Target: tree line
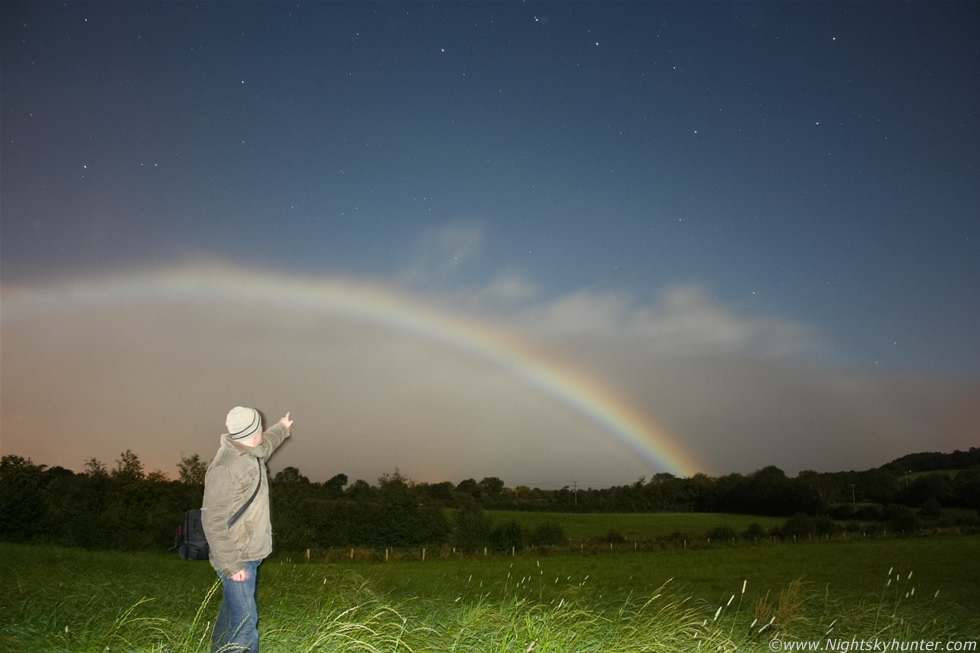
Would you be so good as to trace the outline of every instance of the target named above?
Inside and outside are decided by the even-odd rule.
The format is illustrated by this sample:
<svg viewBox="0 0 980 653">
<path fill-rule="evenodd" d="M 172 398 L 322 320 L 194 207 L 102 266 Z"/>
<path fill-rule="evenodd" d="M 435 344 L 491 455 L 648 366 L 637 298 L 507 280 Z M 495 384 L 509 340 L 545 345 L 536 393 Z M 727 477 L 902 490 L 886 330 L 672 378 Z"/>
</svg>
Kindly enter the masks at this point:
<svg viewBox="0 0 980 653">
<path fill-rule="evenodd" d="M 270 480 L 273 522 L 279 551 L 353 546 L 375 548 L 451 545 L 462 550 L 507 550 L 564 543 L 565 537 L 559 524 L 545 524 L 526 531 L 513 522 L 494 523 L 487 510 L 567 512 L 716 512 L 788 517 L 783 535 L 831 530 L 846 522 L 890 523 L 896 530 L 911 531 L 924 522 L 942 525 L 953 519 L 975 527 L 980 506 L 980 448 L 964 452 L 912 454 L 872 470 L 829 473 L 805 471 L 792 478 L 773 465 L 752 473 L 711 477 L 701 474 L 683 478 L 664 473 L 626 485 L 600 489 L 569 487 L 551 491 L 523 486 L 510 488 L 498 477 L 439 483 L 417 483 L 396 472 L 382 475 L 375 484 L 338 474 L 324 482 L 312 482 L 295 467 L 286 467 Z M 160 472 L 147 472 L 136 454 L 127 449 L 111 469 L 96 459 L 87 460 L 83 472 L 34 464 L 30 459 L 7 455 L 0 460 L 0 538 L 9 541 L 38 542 L 97 549 L 166 550 L 173 546 L 175 531 L 186 509 L 200 507 L 207 463 L 197 455 L 182 458 L 178 466 L 179 478 L 173 481 Z M 952 509 L 958 509 L 956 518 L 944 516 Z"/>
</svg>

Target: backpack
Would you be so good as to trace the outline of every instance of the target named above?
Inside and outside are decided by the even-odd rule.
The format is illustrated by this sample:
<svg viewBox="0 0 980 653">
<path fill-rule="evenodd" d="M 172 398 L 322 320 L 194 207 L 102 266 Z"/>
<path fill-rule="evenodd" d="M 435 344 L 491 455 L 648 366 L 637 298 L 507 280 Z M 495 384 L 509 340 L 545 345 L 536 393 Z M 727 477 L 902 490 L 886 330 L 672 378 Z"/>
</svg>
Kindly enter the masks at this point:
<svg viewBox="0 0 980 653">
<path fill-rule="evenodd" d="M 201 509 L 187 511 L 184 516 L 183 523 L 178 529 L 176 545 L 177 551 L 181 558 L 187 560 L 205 560 L 209 558 L 209 547 L 201 521 Z"/>
<path fill-rule="evenodd" d="M 178 528 L 175 545 L 180 558 L 187 560 L 205 560 L 209 558 L 209 547 L 201 520 L 201 509 L 194 509 L 186 512 L 182 524 Z M 246 502 L 228 521 L 229 529 L 241 517 L 257 495 L 261 484 L 261 459 L 257 459 L 260 467 L 259 481 L 251 496 Z"/>
</svg>

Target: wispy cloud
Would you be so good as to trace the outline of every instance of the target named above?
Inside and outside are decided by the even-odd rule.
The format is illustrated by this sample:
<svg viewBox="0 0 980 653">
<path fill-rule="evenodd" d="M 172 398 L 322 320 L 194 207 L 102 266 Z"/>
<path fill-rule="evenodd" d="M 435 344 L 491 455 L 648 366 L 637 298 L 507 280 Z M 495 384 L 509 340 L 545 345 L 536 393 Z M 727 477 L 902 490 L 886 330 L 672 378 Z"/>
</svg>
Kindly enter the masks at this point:
<svg viewBox="0 0 980 653">
<path fill-rule="evenodd" d="M 656 301 L 644 304 L 625 292 L 600 292 L 584 290 L 563 296 L 546 303 L 529 307 L 514 318 L 515 324 L 538 333 L 629 342 L 647 352 L 678 354 L 730 353 L 750 353 L 773 355 L 797 354 L 817 346 L 816 332 L 806 325 L 777 317 L 755 316 L 741 316 L 712 300 L 704 287 L 696 284 L 679 284 L 664 288 Z"/>
<path fill-rule="evenodd" d="M 409 258 L 398 275 L 399 281 L 411 287 L 441 287 L 452 281 L 459 270 L 479 257 L 484 245 L 484 229 L 481 222 L 473 219 L 431 226 L 411 248 Z"/>
</svg>

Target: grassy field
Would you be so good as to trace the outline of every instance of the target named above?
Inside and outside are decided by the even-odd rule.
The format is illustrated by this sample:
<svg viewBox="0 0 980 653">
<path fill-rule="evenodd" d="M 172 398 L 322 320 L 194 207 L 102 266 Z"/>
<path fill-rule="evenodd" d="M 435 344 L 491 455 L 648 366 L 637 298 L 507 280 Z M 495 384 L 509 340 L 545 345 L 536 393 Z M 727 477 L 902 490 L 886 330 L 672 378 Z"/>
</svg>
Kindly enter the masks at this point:
<svg viewBox="0 0 980 653">
<path fill-rule="evenodd" d="M 912 472 L 903 476 L 903 478 L 913 483 L 918 478 L 935 474 L 941 474 L 954 478 L 964 471 L 977 471 L 977 468 L 970 468 L 969 470 L 959 469 L 949 469 L 933 470 L 917 472 Z"/>
<path fill-rule="evenodd" d="M 615 514 L 523 512 L 509 511 L 486 511 L 496 524 L 512 521 L 524 528 L 529 528 L 546 523 L 560 524 L 570 541 L 576 543 L 604 537 L 612 530 L 623 536 L 627 541 L 650 540 L 679 533 L 689 536 L 699 536 L 716 527 L 726 526 L 743 533 L 754 522 L 767 531 L 771 528 L 782 526 L 785 518 L 716 513 L 631 513 Z"/>
<path fill-rule="evenodd" d="M 946 537 L 769 544 L 696 550 L 671 550 L 653 553 L 628 553 L 540 558 L 532 556 L 453 561 L 347 566 L 341 568 L 356 570 L 372 584 L 398 596 L 463 594 L 460 588 L 476 588 L 498 601 L 522 578 L 535 580 L 522 597 L 550 601 L 569 585 L 585 588 L 575 592 L 615 604 L 633 596 L 651 595 L 665 583 L 686 596 L 695 596 L 710 603 L 727 599 L 747 581 L 750 599 L 781 590 L 798 579 L 813 592 L 828 593 L 847 602 L 859 602 L 875 595 L 887 581 L 890 568 L 894 574 L 913 574 L 918 593 L 933 595 L 938 591 L 951 610 L 963 617 L 980 613 L 980 558 L 975 554 L 980 541 L 976 536 L 950 536 Z"/>
<path fill-rule="evenodd" d="M 759 545 L 699 550 L 574 556 L 498 558 L 367 564 L 324 564 L 271 559 L 262 566 L 259 589 L 263 652 L 340 651 L 595 652 L 721 650 L 766 650 L 772 638 L 807 641 L 829 637 L 959 641 L 980 639 L 980 566 L 977 536 L 944 537 Z M 204 651 L 221 596 L 208 563 L 182 561 L 172 555 L 112 553 L 0 544 L 0 651 Z"/>
</svg>

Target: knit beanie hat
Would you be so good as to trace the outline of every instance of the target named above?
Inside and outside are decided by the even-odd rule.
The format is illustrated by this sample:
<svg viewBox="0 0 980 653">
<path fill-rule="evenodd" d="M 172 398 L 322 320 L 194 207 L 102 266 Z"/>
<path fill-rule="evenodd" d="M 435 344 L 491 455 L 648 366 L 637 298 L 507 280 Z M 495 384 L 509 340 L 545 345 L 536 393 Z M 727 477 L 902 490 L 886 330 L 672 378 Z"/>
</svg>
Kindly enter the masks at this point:
<svg viewBox="0 0 980 653">
<path fill-rule="evenodd" d="M 230 411 L 227 416 L 226 423 L 228 430 L 228 435 L 234 440 L 243 440 L 250 437 L 260 430 L 262 421 L 258 411 L 252 408 L 237 406 Z"/>
</svg>

